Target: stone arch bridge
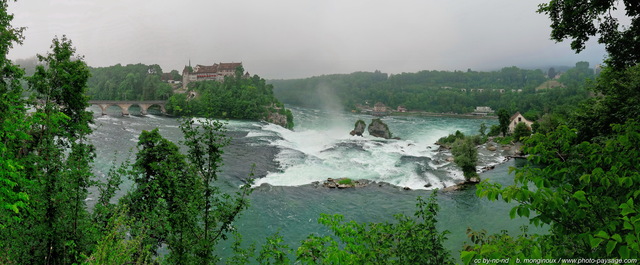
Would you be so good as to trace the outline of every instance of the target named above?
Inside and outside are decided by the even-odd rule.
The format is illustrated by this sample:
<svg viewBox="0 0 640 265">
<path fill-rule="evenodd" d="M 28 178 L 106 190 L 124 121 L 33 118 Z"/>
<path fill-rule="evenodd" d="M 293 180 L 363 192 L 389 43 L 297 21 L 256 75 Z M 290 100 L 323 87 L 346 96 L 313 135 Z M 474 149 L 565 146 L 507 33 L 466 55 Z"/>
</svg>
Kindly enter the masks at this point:
<svg viewBox="0 0 640 265">
<path fill-rule="evenodd" d="M 166 115 L 166 108 L 165 110 L 166 101 L 159 100 L 157 101 L 133 101 L 111 100 L 91 100 L 87 103 L 101 107 L 102 115 L 107 115 L 106 110 L 111 106 L 115 105 L 120 107 L 123 115 L 129 115 L 129 108 L 133 105 L 138 105 L 140 108 L 140 113 L 145 116 L 149 107 L 156 105 L 160 107 L 162 113 Z"/>
</svg>

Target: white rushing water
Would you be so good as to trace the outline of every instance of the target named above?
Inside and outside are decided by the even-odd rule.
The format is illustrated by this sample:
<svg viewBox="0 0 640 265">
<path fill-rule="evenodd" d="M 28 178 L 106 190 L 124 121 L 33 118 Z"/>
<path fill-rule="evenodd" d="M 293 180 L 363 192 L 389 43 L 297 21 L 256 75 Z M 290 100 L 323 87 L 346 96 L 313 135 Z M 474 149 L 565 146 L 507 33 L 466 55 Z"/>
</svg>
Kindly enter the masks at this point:
<svg viewBox="0 0 640 265">
<path fill-rule="evenodd" d="M 482 122 L 492 123 L 492 120 L 467 120 L 447 118 L 417 117 L 387 117 L 383 119 L 394 135 L 403 138 L 399 140 L 387 140 L 370 136 L 366 131 L 363 137 L 348 135 L 356 120 L 363 119 L 368 124 L 372 117 L 368 116 L 349 114 L 333 115 L 317 111 L 295 110 L 298 124 L 295 130 L 291 131 L 272 124 L 265 124 L 248 133 L 247 137 L 255 138 L 266 144 L 278 147 L 279 151 L 275 159 L 279 164 L 279 171 L 270 173 L 256 181 L 256 186 L 265 183 L 278 186 L 297 186 L 333 178 L 365 179 L 380 182 L 385 182 L 398 186 L 414 189 L 426 189 L 441 188 L 452 185 L 463 180 L 462 172 L 451 162 L 446 161 L 447 155 L 437 151 L 438 146 L 434 144 L 437 139 L 459 130 L 465 133 L 474 133 Z M 500 157 L 488 157 L 497 161 Z"/>
</svg>

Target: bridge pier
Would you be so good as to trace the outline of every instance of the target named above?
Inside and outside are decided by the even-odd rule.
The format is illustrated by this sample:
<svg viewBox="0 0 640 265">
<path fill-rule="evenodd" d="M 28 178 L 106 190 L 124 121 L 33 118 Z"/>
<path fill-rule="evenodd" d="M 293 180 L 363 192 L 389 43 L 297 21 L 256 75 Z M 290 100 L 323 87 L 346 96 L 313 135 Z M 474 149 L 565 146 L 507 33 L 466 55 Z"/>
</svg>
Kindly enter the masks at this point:
<svg viewBox="0 0 640 265">
<path fill-rule="evenodd" d="M 101 115 L 107 115 L 106 110 L 112 105 L 110 104 L 95 104 L 98 105 L 101 109 Z"/>
<path fill-rule="evenodd" d="M 129 115 L 129 110 L 128 112 L 129 107 L 133 104 L 123 103 L 118 103 L 120 104 L 116 104 L 121 108 L 122 112 L 123 117 L 124 116 Z"/>
</svg>

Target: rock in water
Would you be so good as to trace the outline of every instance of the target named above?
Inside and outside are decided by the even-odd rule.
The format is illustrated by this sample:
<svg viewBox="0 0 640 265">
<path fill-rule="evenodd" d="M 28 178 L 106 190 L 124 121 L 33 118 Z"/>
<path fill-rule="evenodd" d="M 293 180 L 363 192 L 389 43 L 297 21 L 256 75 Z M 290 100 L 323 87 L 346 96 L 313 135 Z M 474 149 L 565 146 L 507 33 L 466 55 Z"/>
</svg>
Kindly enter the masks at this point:
<svg viewBox="0 0 640 265">
<path fill-rule="evenodd" d="M 355 136 L 353 135 L 361 136 L 364 132 L 366 127 L 366 123 L 362 120 L 358 120 L 355 124 L 355 128 L 350 133 L 350 135 Z"/>
<path fill-rule="evenodd" d="M 373 119 L 371 123 L 369 124 L 368 129 L 369 134 L 373 136 L 382 138 L 389 139 L 393 136 L 392 135 L 387 125 L 379 119 Z"/>
<path fill-rule="evenodd" d="M 285 128 L 287 128 L 287 124 L 288 124 L 286 116 L 275 112 L 272 112 L 268 114 L 267 122 L 279 125 Z"/>
</svg>

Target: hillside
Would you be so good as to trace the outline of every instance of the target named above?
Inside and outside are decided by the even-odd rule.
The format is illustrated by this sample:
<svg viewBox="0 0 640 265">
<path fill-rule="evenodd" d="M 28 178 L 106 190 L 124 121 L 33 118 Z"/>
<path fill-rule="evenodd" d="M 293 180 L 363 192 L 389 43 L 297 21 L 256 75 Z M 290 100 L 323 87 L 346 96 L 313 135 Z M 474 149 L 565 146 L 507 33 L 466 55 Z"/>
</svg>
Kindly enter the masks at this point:
<svg viewBox="0 0 640 265">
<path fill-rule="evenodd" d="M 550 80 L 542 70 L 528 70 L 515 67 L 506 67 L 499 71 L 489 72 L 463 71 L 425 71 L 392 75 L 380 72 L 358 72 L 347 74 L 324 75 L 302 79 L 284 80 L 269 80 L 274 87 L 274 94 L 284 103 L 313 108 L 325 108 L 329 106 L 337 106 L 347 110 L 355 109 L 355 105 L 380 102 L 394 109 L 401 105 L 409 110 L 446 113 L 470 113 L 477 106 L 488 106 L 494 109 L 504 108 L 512 110 L 546 112 L 550 110 L 561 110 L 590 96 L 584 86 L 586 78 L 593 78 L 593 71 L 581 62 L 566 72 L 558 82 L 566 83 L 563 89 L 543 91 L 536 89 Z M 585 74 L 590 71 L 591 75 Z"/>
</svg>

